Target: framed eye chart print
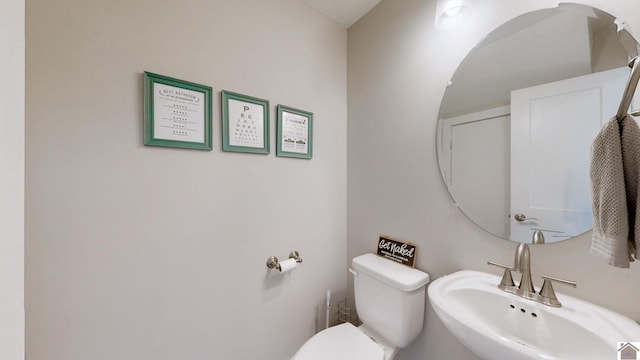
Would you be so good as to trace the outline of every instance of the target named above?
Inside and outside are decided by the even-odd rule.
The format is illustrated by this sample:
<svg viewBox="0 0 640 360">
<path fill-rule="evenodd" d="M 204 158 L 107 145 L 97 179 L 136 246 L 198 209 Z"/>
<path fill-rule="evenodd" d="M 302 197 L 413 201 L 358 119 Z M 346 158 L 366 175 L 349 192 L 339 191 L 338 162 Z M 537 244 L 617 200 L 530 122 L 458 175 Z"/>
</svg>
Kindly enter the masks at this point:
<svg viewBox="0 0 640 360">
<path fill-rule="evenodd" d="M 222 91 L 222 135 L 223 151 L 239 152 L 263 154 L 269 154 L 270 150 L 269 141 L 269 101 L 253 97 L 227 91 Z"/>
<path fill-rule="evenodd" d="M 282 105 L 277 105 L 277 137 L 276 156 L 312 159 L 313 125 L 313 113 L 296 109 Z"/>
<path fill-rule="evenodd" d="M 212 150 L 212 112 L 211 108 L 212 100 L 212 87 L 202 85 L 144 71 L 144 145 L 207 150 Z"/>
</svg>

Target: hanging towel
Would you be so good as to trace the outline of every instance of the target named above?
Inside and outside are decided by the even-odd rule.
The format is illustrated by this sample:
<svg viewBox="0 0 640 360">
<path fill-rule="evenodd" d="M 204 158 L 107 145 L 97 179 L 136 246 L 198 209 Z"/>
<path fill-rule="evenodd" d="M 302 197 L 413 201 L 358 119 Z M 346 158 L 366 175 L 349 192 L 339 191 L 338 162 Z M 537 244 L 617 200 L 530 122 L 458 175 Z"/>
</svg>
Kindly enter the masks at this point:
<svg viewBox="0 0 640 360">
<path fill-rule="evenodd" d="M 591 254 L 616 267 L 628 268 L 634 256 L 640 259 L 636 251 L 636 239 L 640 240 L 640 221 L 636 215 L 636 206 L 638 202 L 638 180 L 640 176 L 640 130 L 634 119 L 627 115 L 620 121 L 615 117 L 607 122 L 594 140 L 591 150 L 591 167 L 590 172 L 594 221 L 592 237 Z"/>
<path fill-rule="evenodd" d="M 640 128 L 634 118 L 627 114 L 620 123 L 622 156 L 626 196 L 629 219 L 629 252 L 631 261 L 633 261 L 633 257 L 640 260 L 640 210 L 637 205 L 640 205 L 640 137 Z"/>
</svg>

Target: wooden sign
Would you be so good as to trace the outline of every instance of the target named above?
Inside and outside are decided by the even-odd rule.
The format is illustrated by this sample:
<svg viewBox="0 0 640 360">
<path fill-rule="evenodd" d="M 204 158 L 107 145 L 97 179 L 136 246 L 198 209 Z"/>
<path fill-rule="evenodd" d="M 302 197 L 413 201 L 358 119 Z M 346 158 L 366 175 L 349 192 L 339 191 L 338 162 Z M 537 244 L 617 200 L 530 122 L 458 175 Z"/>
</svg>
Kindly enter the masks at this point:
<svg viewBox="0 0 640 360">
<path fill-rule="evenodd" d="M 391 239 L 385 236 L 379 236 L 377 255 L 381 256 L 394 261 L 415 269 L 416 246 L 409 243 L 406 243 Z"/>
</svg>

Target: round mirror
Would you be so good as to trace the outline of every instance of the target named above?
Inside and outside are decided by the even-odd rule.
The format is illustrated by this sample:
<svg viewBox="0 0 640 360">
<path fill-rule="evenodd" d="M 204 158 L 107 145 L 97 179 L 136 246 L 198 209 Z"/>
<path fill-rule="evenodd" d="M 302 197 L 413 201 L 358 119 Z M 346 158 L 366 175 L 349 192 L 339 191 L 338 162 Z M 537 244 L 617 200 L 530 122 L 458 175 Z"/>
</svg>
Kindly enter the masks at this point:
<svg viewBox="0 0 640 360">
<path fill-rule="evenodd" d="M 629 73 L 628 63 L 631 57 L 638 55 L 638 44 L 615 17 L 598 9 L 578 4 L 562 4 L 555 8 L 536 11 L 519 16 L 494 30 L 468 54 L 458 68 L 445 92 L 440 109 L 437 133 L 437 154 L 442 177 L 455 203 L 468 218 L 488 232 L 502 238 L 520 242 L 530 242 L 542 234 L 545 244 L 574 237 L 591 229 L 592 219 L 589 174 L 590 146 L 602 125 L 614 116 L 620 103 Z"/>
</svg>

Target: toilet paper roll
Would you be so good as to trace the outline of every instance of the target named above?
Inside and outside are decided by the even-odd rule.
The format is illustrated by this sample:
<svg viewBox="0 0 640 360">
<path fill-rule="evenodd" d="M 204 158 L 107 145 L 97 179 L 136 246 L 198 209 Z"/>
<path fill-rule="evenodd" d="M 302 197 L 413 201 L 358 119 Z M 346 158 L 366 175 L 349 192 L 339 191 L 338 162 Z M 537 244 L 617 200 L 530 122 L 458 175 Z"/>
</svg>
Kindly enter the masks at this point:
<svg viewBox="0 0 640 360">
<path fill-rule="evenodd" d="M 280 272 L 283 273 L 289 272 L 293 270 L 297 267 L 297 263 L 295 259 L 288 259 L 280 262 Z"/>
</svg>

